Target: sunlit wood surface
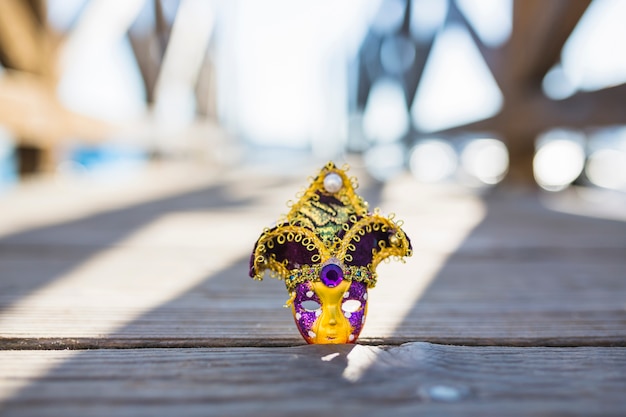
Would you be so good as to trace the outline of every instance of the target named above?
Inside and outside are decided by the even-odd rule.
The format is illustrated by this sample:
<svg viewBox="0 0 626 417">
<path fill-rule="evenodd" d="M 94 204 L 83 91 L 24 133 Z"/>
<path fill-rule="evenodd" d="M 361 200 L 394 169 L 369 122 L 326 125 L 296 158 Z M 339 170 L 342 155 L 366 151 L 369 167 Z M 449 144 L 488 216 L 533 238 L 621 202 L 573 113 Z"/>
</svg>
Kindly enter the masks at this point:
<svg viewBox="0 0 626 417">
<path fill-rule="evenodd" d="M 451 186 L 425 187 L 404 176 L 383 187 L 368 181 L 356 162 L 351 173 L 360 177 L 360 190 L 370 203 L 403 219 L 416 253 L 406 264 L 381 264 L 379 285 L 371 291 L 368 321 L 357 346 L 306 346 L 298 334 L 289 311 L 282 307 L 288 295 L 278 280 L 252 281 L 247 275 L 248 254 L 261 231 L 287 209 L 285 205 L 319 167 L 313 164 L 292 164 L 286 172 L 274 167 L 249 166 L 239 169 L 155 167 L 120 181 L 55 180 L 28 183 L 0 198 L 0 416 L 191 415 L 411 415 L 430 414 L 501 415 L 621 415 L 626 409 L 626 226 L 623 200 L 614 195 L 599 201 L 598 193 L 569 193 L 547 199 L 530 192 L 503 190 L 482 195 Z"/>
</svg>

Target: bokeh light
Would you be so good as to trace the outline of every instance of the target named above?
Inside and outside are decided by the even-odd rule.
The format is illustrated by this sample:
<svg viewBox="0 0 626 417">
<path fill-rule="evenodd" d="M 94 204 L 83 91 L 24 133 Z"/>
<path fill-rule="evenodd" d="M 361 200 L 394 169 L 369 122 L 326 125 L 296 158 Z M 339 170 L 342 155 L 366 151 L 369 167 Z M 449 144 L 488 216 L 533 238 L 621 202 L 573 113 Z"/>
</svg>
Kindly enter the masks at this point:
<svg viewBox="0 0 626 417">
<path fill-rule="evenodd" d="M 451 25 L 437 34 L 411 109 L 411 113 L 415 126 L 421 131 L 432 132 L 487 118 L 497 113 L 502 106 L 503 96 L 481 54 L 467 29 L 458 25 Z"/>
<path fill-rule="evenodd" d="M 404 146 L 398 143 L 392 144 L 383 144 L 374 146 L 364 153 L 364 161 L 366 169 L 371 176 L 377 180 L 383 182 L 390 180 L 399 174 L 404 170 L 405 154 Z"/>
<path fill-rule="evenodd" d="M 409 162 L 410 170 L 416 179 L 422 182 L 430 183 L 443 181 L 453 175 L 458 165 L 457 156 L 453 147 L 447 142 L 440 139 L 428 139 L 419 142 L 411 149 Z"/>
<path fill-rule="evenodd" d="M 491 47 L 496 47 L 502 45 L 510 36 L 512 29 L 512 16 L 513 0 L 456 0 L 459 7 L 472 25 L 480 39 L 487 45 Z"/>
<path fill-rule="evenodd" d="M 447 0 L 412 0 L 410 31 L 413 37 L 421 41 L 431 39 L 444 23 L 448 10 L 448 4 Z"/>
<path fill-rule="evenodd" d="M 490 138 L 482 138 L 470 141 L 463 149 L 461 156 L 461 164 L 466 173 L 483 183 L 489 185 L 496 184 L 502 180 L 507 173 L 509 162 L 508 150 L 503 142 L 499 140 Z"/>
<path fill-rule="evenodd" d="M 539 139 L 538 148 L 533 161 L 534 176 L 539 186 L 549 191 L 559 191 L 566 188 L 579 177 L 583 169 L 585 161 L 585 153 L 578 134 L 572 132 L 560 131 L 555 131 L 547 134 Z"/>
<path fill-rule="evenodd" d="M 601 149 L 594 152 L 589 156 L 585 169 L 585 173 L 588 179 L 594 184 L 598 186 L 610 189 L 626 191 L 626 152 L 614 149 Z"/>
<path fill-rule="evenodd" d="M 568 76 L 561 65 L 557 65 L 550 70 L 545 76 L 542 82 L 542 88 L 545 94 L 549 97 L 556 100 L 564 99 L 574 94 L 577 88 L 568 77 Z"/>
<path fill-rule="evenodd" d="M 380 50 L 381 58 L 381 62 L 384 70 L 391 74 L 401 74 L 407 71 L 414 63 L 416 56 L 415 49 L 409 39 L 403 36 L 392 36 L 383 40 Z"/>
<path fill-rule="evenodd" d="M 405 6 L 405 0 L 383 0 L 381 3 L 377 13 L 371 23 L 373 30 L 382 33 L 386 33 L 397 30 L 397 28 L 401 26 L 404 14 Z"/>
<path fill-rule="evenodd" d="M 568 79 L 580 90 L 586 91 L 599 89 L 626 82 L 626 55 L 623 51 L 623 45 L 626 38 L 626 26 L 623 21 L 626 10 L 626 2 L 619 0 L 597 0 L 592 2 L 565 44 L 562 51 L 561 62 Z"/>
<path fill-rule="evenodd" d="M 363 127 L 365 136 L 373 142 L 387 143 L 396 141 L 408 132 L 409 128 L 409 117 L 403 90 L 399 83 L 390 79 L 383 79 L 376 82 L 372 89 L 364 112 Z"/>
</svg>

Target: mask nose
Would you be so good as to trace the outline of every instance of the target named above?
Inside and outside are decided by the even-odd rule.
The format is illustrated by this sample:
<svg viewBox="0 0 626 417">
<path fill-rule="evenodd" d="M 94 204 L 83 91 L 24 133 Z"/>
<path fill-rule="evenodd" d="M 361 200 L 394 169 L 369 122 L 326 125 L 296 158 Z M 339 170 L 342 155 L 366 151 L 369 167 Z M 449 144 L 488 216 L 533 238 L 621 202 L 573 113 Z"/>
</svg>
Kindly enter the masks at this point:
<svg viewBox="0 0 626 417">
<path fill-rule="evenodd" d="M 326 309 L 324 319 L 323 319 L 327 326 L 332 327 L 334 327 L 338 325 L 338 323 L 339 319 L 338 314 L 340 314 L 338 306 L 332 305 Z"/>
</svg>

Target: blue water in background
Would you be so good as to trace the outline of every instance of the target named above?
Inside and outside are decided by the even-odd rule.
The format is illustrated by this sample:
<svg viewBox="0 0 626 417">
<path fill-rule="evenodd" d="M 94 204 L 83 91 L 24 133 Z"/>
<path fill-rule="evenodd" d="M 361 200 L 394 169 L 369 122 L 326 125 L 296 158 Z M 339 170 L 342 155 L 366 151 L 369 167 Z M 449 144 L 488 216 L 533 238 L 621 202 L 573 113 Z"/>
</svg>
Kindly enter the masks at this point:
<svg viewBox="0 0 626 417">
<path fill-rule="evenodd" d="M 143 148 L 117 144 L 100 144 L 98 145 L 77 145 L 68 150 L 64 159 L 66 165 L 71 173 L 88 176 L 93 179 L 104 180 L 118 180 L 133 174 L 140 168 L 144 167 L 149 158 L 146 152 Z"/>
<path fill-rule="evenodd" d="M 124 180 L 138 172 L 147 163 L 149 156 L 143 148 L 116 144 L 100 144 L 96 145 L 75 145 L 65 151 L 61 162 L 57 168 L 57 173 L 79 177 L 86 177 L 91 180 L 115 182 Z M 7 132 L 0 128 L 0 196 L 17 185 L 19 181 L 18 161 L 15 143 L 12 138 Z"/>
<path fill-rule="evenodd" d="M 0 130 L 0 195 L 15 186 L 18 180 L 18 173 L 17 160 L 14 143 L 8 134 L 2 130 Z"/>
</svg>

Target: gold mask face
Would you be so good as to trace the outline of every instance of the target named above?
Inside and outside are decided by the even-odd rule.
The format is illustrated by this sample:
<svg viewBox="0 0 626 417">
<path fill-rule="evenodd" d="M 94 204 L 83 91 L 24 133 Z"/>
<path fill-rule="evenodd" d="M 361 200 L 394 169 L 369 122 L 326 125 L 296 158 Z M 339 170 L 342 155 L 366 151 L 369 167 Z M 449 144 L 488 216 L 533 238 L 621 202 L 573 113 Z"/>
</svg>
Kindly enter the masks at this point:
<svg viewBox="0 0 626 417">
<path fill-rule="evenodd" d="M 367 308 L 367 288 L 363 283 L 344 281 L 334 287 L 330 287 L 319 281 L 301 283 L 296 289 L 292 305 L 292 310 L 297 327 L 302 335 L 308 343 L 321 343 L 328 344 L 351 343 L 357 339 L 364 324 Z"/>
</svg>

